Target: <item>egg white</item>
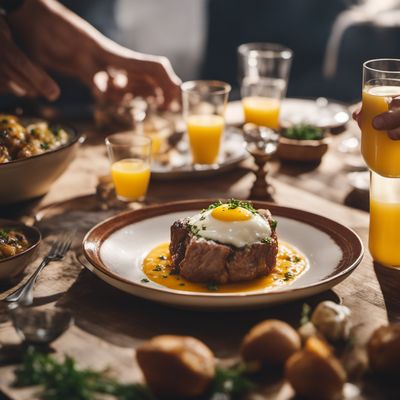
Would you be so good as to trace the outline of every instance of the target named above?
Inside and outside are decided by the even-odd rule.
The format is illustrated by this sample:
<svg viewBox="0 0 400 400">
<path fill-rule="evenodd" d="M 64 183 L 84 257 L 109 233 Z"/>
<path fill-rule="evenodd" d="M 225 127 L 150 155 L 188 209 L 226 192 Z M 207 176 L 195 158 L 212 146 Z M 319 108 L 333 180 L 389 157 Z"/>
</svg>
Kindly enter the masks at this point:
<svg viewBox="0 0 400 400">
<path fill-rule="evenodd" d="M 234 246 L 240 248 L 260 241 L 271 236 L 272 232 L 269 223 L 259 214 L 253 214 L 249 220 L 241 221 L 223 221 L 216 219 L 212 216 L 212 210 L 208 210 L 193 216 L 189 219 L 189 223 L 192 225 L 192 229 L 198 236 L 221 243 Z"/>
</svg>

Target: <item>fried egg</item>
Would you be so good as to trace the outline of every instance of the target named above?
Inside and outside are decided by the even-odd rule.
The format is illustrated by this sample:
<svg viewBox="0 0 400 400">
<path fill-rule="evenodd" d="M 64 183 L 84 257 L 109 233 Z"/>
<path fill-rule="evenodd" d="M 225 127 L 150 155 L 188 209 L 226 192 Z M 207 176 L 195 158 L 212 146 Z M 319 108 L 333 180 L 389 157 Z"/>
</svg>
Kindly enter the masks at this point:
<svg viewBox="0 0 400 400">
<path fill-rule="evenodd" d="M 193 216 L 188 220 L 193 233 L 205 239 L 212 240 L 220 243 L 234 246 L 238 248 L 255 243 L 267 238 L 271 237 L 272 231 L 268 221 L 256 212 L 253 212 L 240 206 L 233 208 L 228 204 L 224 204 L 212 209 L 204 210 L 200 213 Z"/>
</svg>

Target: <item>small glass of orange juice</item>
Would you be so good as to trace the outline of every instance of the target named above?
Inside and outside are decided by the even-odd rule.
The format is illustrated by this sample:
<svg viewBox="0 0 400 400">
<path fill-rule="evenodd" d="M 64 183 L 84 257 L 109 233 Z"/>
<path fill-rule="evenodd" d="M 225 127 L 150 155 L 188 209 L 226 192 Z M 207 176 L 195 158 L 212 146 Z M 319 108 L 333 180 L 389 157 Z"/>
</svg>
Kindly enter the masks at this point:
<svg viewBox="0 0 400 400">
<path fill-rule="evenodd" d="M 187 133 L 192 157 L 192 161 L 195 166 L 201 167 L 205 165 L 217 164 L 224 130 L 225 122 L 224 116 L 228 97 L 231 87 L 229 84 L 219 81 L 200 81 L 189 81 L 182 84 L 182 97 L 184 118 L 186 123 Z"/>
<path fill-rule="evenodd" d="M 238 49 L 239 59 L 239 76 L 241 88 L 242 104 L 246 123 L 252 123 L 259 126 L 264 126 L 275 130 L 279 130 L 279 117 L 282 99 L 285 97 L 293 53 L 291 50 L 281 45 L 272 43 L 248 43 L 240 45 Z"/>
<path fill-rule="evenodd" d="M 111 164 L 111 175 L 114 185 L 116 193 L 118 199 L 125 202 L 143 201 L 146 195 L 150 179 L 151 171 L 150 167 L 152 147 L 151 139 L 148 136 L 136 135 L 130 131 L 125 133 L 119 133 L 108 136 L 105 140 L 108 154 Z"/>
</svg>

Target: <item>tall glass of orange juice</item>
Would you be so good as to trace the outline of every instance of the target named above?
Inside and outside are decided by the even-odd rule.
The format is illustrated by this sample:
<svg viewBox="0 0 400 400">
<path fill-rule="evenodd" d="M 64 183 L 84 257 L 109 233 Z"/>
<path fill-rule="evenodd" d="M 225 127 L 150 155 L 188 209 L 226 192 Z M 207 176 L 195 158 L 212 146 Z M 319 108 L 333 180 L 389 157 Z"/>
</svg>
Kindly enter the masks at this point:
<svg viewBox="0 0 400 400">
<path fill-rule="evenodd" d="M 361 152 L 370 170 L 370 216 L 369 239 L 369 249 L 374 261 L 385 266 L 400 267 L 400 253 L 399 249 L 400 237 L 400 142 L 390 139 L 386 132 L 374 129 L 373 124 L 374 117 L 389 110 L 390 104 L 395 97 L 400 96 L 400 60 L 392 59 L 377 59 L 365 62 L 363 66 L 363 78 L 362 107 L 360 123 L 361 129 Z"/>
<path fill-rule="evenodd" d="M 361 129 L 362 133 L 361 140 L 361 150 L 366 163 L 370 169 L 385 177 L 400 177 L 400 141 L 392 141 L 385 132 L 379 131 L 374 129 L 372 123 L 373 118 L 379 114 L 388 111 L 389 105 L 393 98 L 400 96 L 400 60 L 394 59 L 377 59 L 365 62 L 363 66 L 363 87 L 362 98 Z"/>
<path fill-rule="evenodd" d="M 192 158 L 193 164 L 199 167 L 212 164 L 217 164 L 220 152 L 225 123 L 224 115 L 231 86 L 225 82 L 217 81 L 209 81 L 199 80 L 197 81 L 189 81 L 182 84 L 182 96 L 183 110 Z"/>
<path fill-rule="evenodd" d="M 130 132 L 120 133 L 108 136 L 105 141 L 111 165 L 111 175 L 118 199 L 125 202 L 142 201 L 145 199 L 149 183 L 151 173 L 150 166 L 152 147 L 151 139 L 148 136 L 136 135 Z"/>
<path fill-rule="evenodd" d="M 272 43 L 248 43 L 240 45 L 238 49 L 239 59 L 239 77 L 241 88 L 242 104 L 246 123 L 249 122 L 260 126 L 264 126 L 275 130 L 279 130 L 279 117 L 282 99 L 285 97 L 293 53 L 291 50 L 281 45 Z"/>
<path fill-rule="evenodd" d="M 389 266 L 400 267 L 400 178 L 387 178 L 371 171 L 370 186 L 370 216 L 369 239 L 369 250 L 374 260 L 385 266 Z"/>
</svg>

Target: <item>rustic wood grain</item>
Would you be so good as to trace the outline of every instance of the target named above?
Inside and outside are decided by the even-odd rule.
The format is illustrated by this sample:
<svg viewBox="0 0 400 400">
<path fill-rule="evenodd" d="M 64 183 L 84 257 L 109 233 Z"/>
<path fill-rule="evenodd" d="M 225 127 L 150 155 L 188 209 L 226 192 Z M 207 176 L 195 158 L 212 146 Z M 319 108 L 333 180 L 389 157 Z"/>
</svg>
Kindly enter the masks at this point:
<svg viewBox="0 0 400 400">
<path fill-rule="evenodd" d="M 133 297 L 112 288 L 81 267 L 71 252 L 66 259 L 47 268 L 40 278 L 35 292 L 37 304 L 46 307 L 63 306 L 72 310 L 76 324 L 52 345 L 58 357 L 65 353 L 76 357 L 80 365 L 100 369 L 110 365 L 120 379 L 130 381 L 141 380 L 141 375 L 134 360 L 134 348 L 143 341 L 155 335 L 163 333 L 193 335 L 205 341 L 214 351 L 218 357 L 235 357 L 243 334 L 254 324 L 266 318 L 274 317 L 286 320 L 294 325 L 298 325 L 302 301 L 271 308 L 251 311 L 213 313 L 178 310 Z M 367 248 L 368 214 L 339 204 L 344 201 L 349 191 L 339 157 L 332 149 L 318 168 L 311 171 L 297 170 L 297 174 L 285 174 L 273 166 L 272 179 L 277 203 L 302 209 L 320 214 L 353 228 L 360 236 Z M 367 250 L 363 261 L 350 277 L 330 291 L 306 300 L 309 304 L 315 304 L 322 299 L 332 299 L 343 302 L 352 309 L 354 322 L 358 327 L 358 340 L 365 341 L 374 328 L 387 322 L 387 310 L 391 320 L 400 320 L 400 303 L 398 293 L 400 285 L 400 271 L 374 266 Z M 249 170 L 252 162 L 245 162 L 241 168 L 222 176 L 203 180 L 189 180 L 170 182 L 151 182 L 148 201 L 152 203 L 195 198 L 223 198 L 232 197 L 247 198 L 254 176 Z M 78 157 L 45 197 L 39 201 L 41 206 L 58 201 L 93 193 L 97 182 L 97 176 L 107 172 L 108 166 L 101 138 L 92 136 L 89 131 L 89 140 L 80 151 Z M 41 254 L 45 252 L 52 237 L 72 224 L 78 224 L 79 230 L 74 248 L 79 249 L 79 241 L 86 229 L 113 212 L 93 213 L 79 214 L 79 210 L 67 210 L 44 218 L 39 225 L 45 236 Z M 360 399 L 397 399 L 398 387 L 388 387 L 385 383 L 363 383 Z M 2 367 L 0 371 L 0 386 L 5 394 L 16 400 L 34 399 L 32 391 L 9 389 L 12 378 L 12 367 Z M 0 343 L 18 343 L 19 339 L 7 318 L 4 309 L 0 308 Z M 280 383 L 266 388 L 265 398 L 289 399 L 293 394 L 287 385 Z M 12 287 L 2 286 L 0 299 L 5 297 Z M 21 209 L 9 208 L 9 213 L 21 213 Z"/>
</svg>

